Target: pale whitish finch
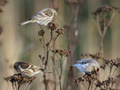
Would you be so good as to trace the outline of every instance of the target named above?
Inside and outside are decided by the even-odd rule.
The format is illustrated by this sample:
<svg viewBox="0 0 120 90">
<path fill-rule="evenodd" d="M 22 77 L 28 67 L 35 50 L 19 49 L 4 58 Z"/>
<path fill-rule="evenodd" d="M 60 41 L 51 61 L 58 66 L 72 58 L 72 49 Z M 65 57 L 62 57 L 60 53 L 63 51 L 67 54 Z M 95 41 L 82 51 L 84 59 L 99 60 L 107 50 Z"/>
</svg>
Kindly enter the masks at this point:
<svg viewBox="0 0 120 90">
<path fill-rule="evenodd" d="M 30 23 L 38 23 L 36 24 L 47 26 L 48 24 L 49 23 L 53 21 L 57 15 L 57 14 L 56 10 L 55 10 L 51 8 L 46 8 L 40 11 L 34 15 L 29 19 L 26 21 L 19 24 L 20 26 L 23 25 Z"/>
<path fill-rule="evenodd" d="M 99 71 L 100 67 L 97 61 L 93 59 L 87 58 L 89 59 L 85 59 L 77 61 L 77 64 L 72 65 L 70 66 L 75 66 L 76 67 L 80 70 L 83 75 L 88 74 L 89 74 L 93 71 L 96 70 L 94 71 Z"/>
<path fill-rule="evenodd" d="M 27 62 L 16 62 L 14 65 L 14 69 L 19 73 L 25 76 L 31 77 L 39 73 L 45 72 L 50 73 L 52 72 L 50 72 L 45 70 L 40 68 L 40 67 L 37 66 L 29 63 Z"/>
</svg>

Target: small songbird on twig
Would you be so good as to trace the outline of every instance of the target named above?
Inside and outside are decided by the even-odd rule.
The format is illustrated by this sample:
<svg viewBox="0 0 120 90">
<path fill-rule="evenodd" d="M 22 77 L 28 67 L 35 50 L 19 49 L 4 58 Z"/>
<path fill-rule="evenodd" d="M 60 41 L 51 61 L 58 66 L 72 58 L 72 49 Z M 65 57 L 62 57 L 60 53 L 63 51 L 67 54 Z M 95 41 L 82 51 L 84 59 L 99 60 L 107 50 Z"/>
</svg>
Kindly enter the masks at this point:
<svg viewBox="0 0 120 90">
<path fill-rule="evenodd" d="M 46 72 L 47 73 L 51 73 L 51 72 L 44 70 L 46 69 L 41 69 L 41 68 L 35 65 L 31 64 L 27 62 L 16 62 L 14 65 L 14 69 L 19 73 L 26 76 L 31 77 L 39 73 Z"/>
<path fill-rule="evenodd" d="M 49 23 L 53 21 L 57 15 L 57 14 L 56 10 L 55 10 L 51 8 L 46 8 L 40 11 L 34 15 L 29 19 L 26 21 L 19 24 L 20 26 L 23 25 L 30 23 L 38 23 L 36 24 L 47 26 L 48 24 Z"/>
<path fill-rule="evenodd" d="M 89 74 L 93 71 L 97 71 L 98 72 L 100 68 L 100 67 L 97 61 L 93 59 L 87 58 L 89 59 L 85 59 L 77 61 L 77 64 L 72 65 L 70 66 L 75 66 L 76 67 L 80 70 L 83 75 L 88 74 Z"/>
</svg>

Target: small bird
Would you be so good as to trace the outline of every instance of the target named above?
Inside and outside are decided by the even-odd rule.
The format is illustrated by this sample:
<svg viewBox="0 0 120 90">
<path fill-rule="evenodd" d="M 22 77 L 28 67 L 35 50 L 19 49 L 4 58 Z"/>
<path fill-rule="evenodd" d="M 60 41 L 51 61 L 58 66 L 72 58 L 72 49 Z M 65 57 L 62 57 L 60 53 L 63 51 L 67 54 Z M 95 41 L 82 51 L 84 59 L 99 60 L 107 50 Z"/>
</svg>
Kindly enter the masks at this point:
<svg viewBox="0 0 120 90">
<path fill-rule="evenodd" d="M 95 70 L 95 71 L 99 71 L 100 66 L 99 65 L 96 60 L 88 58 L 89 59 L 85 59 L 77 61 L 77 64 L 72 65 L 70 66 L 75 66 L 76 67 L 80 70 L 83 75 L 88 74 L 92 73 L 91 72 Z"/>
<path fill-rule="evenodd" d="M 23 25 L 30 23 L 38 23 L 36 24 L 47 26 L 48 24 L 49 23 L 53 21 L 57 15 L 57 14 L 56 10 L 55 10 L 51 8 L 46 8 L 40 11 L 34 15 L 29 19 L 26 21 L 19 24 L 20 26 Z"/>
<path fill-rule="evenodd" d="M 31 77 L 39 73 L 45 72 L 50 73 L 51 73 L 51 72 L 44 70 L 46 69 L 42 69 L 39 67 L 34 65 L 27 62 L 16 62 L 14 65 L 14 69 L 19 73 L 25 76 Z"/>
</svg>

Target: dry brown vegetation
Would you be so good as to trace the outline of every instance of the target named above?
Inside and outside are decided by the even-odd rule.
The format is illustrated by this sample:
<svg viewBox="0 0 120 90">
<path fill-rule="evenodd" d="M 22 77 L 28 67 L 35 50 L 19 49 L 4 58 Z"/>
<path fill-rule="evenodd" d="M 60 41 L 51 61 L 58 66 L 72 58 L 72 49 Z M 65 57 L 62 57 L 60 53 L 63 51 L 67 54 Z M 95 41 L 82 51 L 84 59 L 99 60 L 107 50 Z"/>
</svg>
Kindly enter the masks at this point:
<svg viewBox="0 0 120 90">
<path fill-rule="evenodd" d="M 61 0 L 55 1 L 57 0 L 53 0 L 51 1 L 47 1 L 49 5 L 49 3 L 50 3 L 52 7 L 58 11 L 57 23 L 53 22 L 49 23 L 47 27 L 42 27 L 36 26 L 38 29 L 38 35 L 35 30 L 36 28 L 30 24 L 31 26 L 30 25 L 31 30 L 27 31 L 23 30 L 22 32 L 24 32 L 28 34 L 24 34 L 19 31 L 20 36 L 22 33 L 23 35 L 23 39 L 26 44 L 27 47 L 21 44 L 20 49 L 23 49 L 23 51 L 19 50 L 18 52 L 16 48 L 19 43 L 15 40 L 18 33 L 14 30 L 9 33 L 10 37 L 13 37 L 11 38 L 10 39 L 12 44 L 11 45 L 13 49 L 9 49 L 11 50 L 11 54 L 9 53 L 6 54 L 6 57 L 1 57 L 1 65 L 7 65 L 5 66 L 0 66 L 0 68 L 2 67 L 1 71 L 5 68 L 6 72 L 0 76 L 5 82 L 2 87 L 2 82 L 1 85 L 1 90 L 53 90 L 119 90 L 120 88 L 119 82 L 120 78 L 120 59 L 118 55 L 120 54 L 119 50 L 112 53 L 118 54 L 114 56 L 114 60 L 107 46 L 109 46 L 109 42 L 106 47 L 105 38 L 108 34 L 109 36 L 108 32 L 113 29 L 112 23 L 115 23 L 116 19 L 115 15 L 120 15 L 120 8 L 114 5 L 108 5 L 107 3 L 103 5 L 100 5 L 93 9 L 96 11 L 90 12 L 93 17 L 88 17 L 95 20 L 95 22 L 92 22 L 89 27 L 85 29 L 92 29 L 90 27 L 94 28 L 95 29 L 94 33 L 90 30 L 85 32 L 80 28 L 84 28 L 87 27 L 87 23 L 83 22 L 81 17 L 83 17 L 81 13 L 86 11 L 82 8 L 85 2 L 81 0 Z M 23 62 L 26 58 L 31 60 L 26 60 L 39 65 L 43 68 L 47 70 L 51 70 L 52 72 L 51 74 L 43 73 L 43 75 L 38 75 L 34 77 L 26 77 L 22 75 L 19 73 L 15 73 L 13 69 L 13 65 L 17 60 L 15 59 L 23 59 Z M 96 60 L 100 65 L 100 72 L 98 73 L 97 74 L 94 70 L 91 75 L 87 75 L 87 74 L 83 76 L 79 75 L 79 70 L 76 70 L 69 66 L 75 63 L 75 61 L 81 59 L 81 57 L 84 58 L 92 58 Z M 4 6 L 8 4 L 8 5 L 11 4 L 11 1 L 7 2 L 8 1 L 0 1 L 0 14 L 4 14 L 5 10 L 4 11 Z M 8 47 L 10 43 L 7 41 L 9 43 L 3 42 L 7 39 L 0 39 L 0 42 L 1 48 L 6 48 L 1 45 Z M 59 22 L 59 16 L 60 10 L 62 10 L 61 12 L 65 14 L 65 16 L 60 15 L 63 20 L 63 23 Z M 5 37 L 4 30 L 4 24 L 2 27 L 0 24 L 0 35 L 4 35 Z M 99 46 L 97 48 L 90 43 L 94 42 L 99 44 L 94 44 Z M 32 46 L 29 41 L 33 41 L 32 40 L 36 43 Z M 23 41 L 19 39 L 19 36 L 16 38 L 22 43 L 24 42 Z M 22 27 L 23 28 L 28 29 L 27 25 Z M 85 34 L 84 33 L 90 34 L 90 38 Z M 96 39 L 94 38 L 99 38 L 98 41 L 93 41 Z M 36 6 L 38 9 L 37 5 L 37 2 L 40 2 L 36 0 Z M 88 38 L 88 42 L 90 42 L 88 45 L 86 38 Z M 5 52 L 9 52 L 7 48 Z M 107 42 L 111 41 L 108 38 Z M 81 33 L 85 35 L 85 36 L 81 35 Z M 61 4 L 65 4 L 65 7 L 63 5 Z M 66 10 L 62 9 L 61 8 L 65 8 L 65 9 Z M 7 36 L 9 34 L 6 34 L 6 38 Z M 95 50 L 92 51 L 91 48 Z M 27 49 L 24 50 L 24 48 L 27 48 Z M 85 19 L 87 16 L 84 17 Z M 14 47 L 15 44 L 16 47 Z M 91 26 L 94 25 L 93 27 Z M 114 44 L 113 47 L 115 46 Z M 88 48 L 90 49 L 85 49 Z M 14 56 L 16 57 L 11 57 Z"/>
</svg>

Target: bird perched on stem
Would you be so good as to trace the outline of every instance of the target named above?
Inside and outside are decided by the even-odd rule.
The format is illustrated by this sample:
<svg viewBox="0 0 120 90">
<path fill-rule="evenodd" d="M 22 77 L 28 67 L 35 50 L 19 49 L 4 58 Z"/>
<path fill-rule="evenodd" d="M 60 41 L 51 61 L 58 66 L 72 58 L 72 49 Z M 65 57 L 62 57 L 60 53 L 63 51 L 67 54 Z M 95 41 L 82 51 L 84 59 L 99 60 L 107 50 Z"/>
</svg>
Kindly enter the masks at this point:
<svg viewBox="0 0 120 90">
<path fill-rule="evenodd" d="M 19 24 L 20 26 L 23 25 L 30 23 L 38 23 L 36 24 L 47 26 L 48 24 L 48 23 L 52 22 L 57 15 L 57 14 L 56 10 L 55 10 L 51 8 L 46 8 L 40 11 L 34 15 L 29 19 L 26 21 Z"/>
<path fill-rule="evenodd" d="M 85 59 L 77 61 L 77 64 L 72 65 L 70 66 L 75 66 L 76 67 L 80 70 L 83 75 L 88 74 L 89 74 L 93 71 L 99 71 L 100 67 L 97 61 L 93 59 L 87 58 L 89 59 Z"/>
<path fill-rule="evenodd" d="M 50 73 L 51 73 L 51 72 L 44 70 L 46 69 L 41 69 L 41 68 L 35 65 L 31 64 L 27 62 L 16 62 L 14 65 L 14 69 L 19 73 L 25 76 L 31 77 L 39 73 L 45 72 Z"/>
</svg>

